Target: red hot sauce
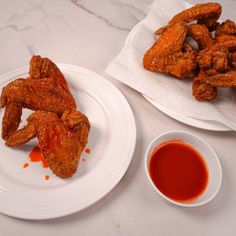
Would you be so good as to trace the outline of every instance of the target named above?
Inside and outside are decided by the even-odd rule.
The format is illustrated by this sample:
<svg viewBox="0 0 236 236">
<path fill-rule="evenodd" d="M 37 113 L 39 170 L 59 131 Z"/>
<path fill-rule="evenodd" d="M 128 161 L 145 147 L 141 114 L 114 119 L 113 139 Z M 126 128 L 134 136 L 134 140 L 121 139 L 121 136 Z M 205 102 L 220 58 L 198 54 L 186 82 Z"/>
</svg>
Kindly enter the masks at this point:
<svg viewBox="0 0 236 236">
<path fill-rule="evenodd" d="M 41 162 L 42 167 L 47 168 L 48 168 L 48 165 L 41 151 L 39 146 L 37 146 L 39 145 L 35 146 L 29 154 L 29 157 L 30 161 L 35 162 Z"/>
<path fill-rule="evenodd" d="M 208 170 L 207 166 L 200 153 L 191 146 L 181 141 L 175 140 L 171 140 L 163 143 L 155 148 L 152 153 L 149 159 L 149 173 L 152 180 L 156 187 L 166 196 L 176 201 L 181 202 L 190 202 L 198 198 L 205 190 L 207 186 L 208 182 Z"/>
</svg>

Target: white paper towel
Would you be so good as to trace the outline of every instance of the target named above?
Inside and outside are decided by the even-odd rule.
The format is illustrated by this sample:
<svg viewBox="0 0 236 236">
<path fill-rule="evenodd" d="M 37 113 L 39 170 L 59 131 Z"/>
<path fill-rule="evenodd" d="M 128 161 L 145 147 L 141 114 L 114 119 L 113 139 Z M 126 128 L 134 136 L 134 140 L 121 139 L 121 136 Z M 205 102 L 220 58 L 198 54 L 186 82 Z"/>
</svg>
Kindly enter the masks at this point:
<svg viewBox="0 0 236 236">
<path fill-rule="evenodd" d="M 235 130 L 236 130 L 236 89 L 228 88 L 220 89 L 216 99 L 211 102 L 198 102 L 192 95 L 192 81 L 187 79 L 185 80 L 179 80 L 164 74 L 151 72 L 143 68 L 143 54 L 152 46 L 156 39 L 153 32 L 160 27 L 166 25 L 169 20 L 177 13 L 192 6 L 184 1 L 166 0 L 159 0 L 150 5 L 150 12 L 145 19 L 135 26 L 127 37 L 124 47 L 118 56 L 110 63 L 105 72 L 114 78 L 126 84 L 152 99 L 162 106 L 186 117 L 204 120 L 219 122 Z"/>
</svg>

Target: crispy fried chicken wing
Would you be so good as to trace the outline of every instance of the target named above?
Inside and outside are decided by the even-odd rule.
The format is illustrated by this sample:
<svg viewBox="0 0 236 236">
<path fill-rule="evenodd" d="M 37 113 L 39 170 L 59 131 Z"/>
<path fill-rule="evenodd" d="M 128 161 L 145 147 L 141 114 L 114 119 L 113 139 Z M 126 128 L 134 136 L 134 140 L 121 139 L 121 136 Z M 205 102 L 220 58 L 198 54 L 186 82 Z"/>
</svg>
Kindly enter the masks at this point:
<svg viewBox="0 0 236 236">
<path fill-rule="evenodd" d="M 39 146 L 46 160 L 46 161 L 53 173 L 62 178 L 69 178 L 76 172 L 81 154 L 86 144 L 90 128 L 90 124 L 86 116 L 78 111 L 72 110 L 66 110 L 63 114 L 61 119 L 54 113 L 42 111 L 37 111 L 31 114 L 27 119 L 28 123 L 25 127 L 17 131 L 7 139 L 6 144 L 11 147 L 16 147 L 25 143 L 37 136 L 39 142 Z"/>
<path fill-rule="evenodd" d="M 202 69 L 206 71 L 208 75 L 212 75 L 217 73 L 219 72 L 223 72 L 228 70 L 230 66 L 230 62 L 229 62 L 231 54 L 230 55 L 230 50 L 236 48 L 236 36 L 222 35 L 217 39 L 216 43 L 212 46 L 201 51 L 199 53 L 197 60 L 200 67 Z"/>
<path fill-rule="evenodd" d="M 222 35 L 236 35 L 236 26 L 235 22 L 228 19 L 228 20 L 225 21 L 220 25 L 216 28 L 216 32 L 215 33 L 216 37 L 218 37 Z"/>
<path fill-rule="evenodd" d="M 177 22 L 167 29 L 159 38 L 155 43 L 145 54 L 143 60 L 144 68 L 145 68 L 151 71 L 161 72 L 168 73 L 179 78 L 191 77 L 194 75 L 197 64 L 196 57 L 197 59 L 197 54 L 188 44 L 183 44 L 184 42 L 187 30 L 186 24 L 183 22 Z"/>
<path fill-rule="evenodd" d="M 205 77 L 207 77 L 206 73 L 202 71 L 199 72 L 199 73 L 194 79 L 192 86 L 192 95 L 199 101 L 209 101 L 214 100 L 217 94 L 217 88 L 212 86 L 208 84 L 204 81 Z"/>
<path fill-rule="evenodd" d="M 159 29 L 155 32 L 157 35 L 161 34 L 170 26 L 177 22 L 182 21 L 188 23 L 192 21 L 198 20 L 198 23 L 206 25 L 207 27 L 211 29 L 215 27 L 216 27 L 216 23 L 219 18 L 221 14 L 221 4 L 211 2 L 209 3 L 198 4 L 177 14 L 169 21 L 168 25 Z"/>
<path fill-rule="evenodd" d="M 19 126 L 21 120 L 22 110 L 22 104 L 17 102 L 8 102 L 5 107 L 5 111 L 2 122 L 2 137 L 4 140 L 10 135 L 16 131 Z"/>
<path fill-rule="evenodd" d="M 67 109 L 72 109 L 76 108 L 76 104 L 74 98 L 69 90 L 68 85 L 63 75 L 57 67 L 52 61 L 47 58 L 42 58 L 39 56 L 33 56 L 30 62 L 30 67 L 29 71 L 30 77 L 26 79 L 18 79 L 11 82 L 3 88 L 2 93 L 0 99 L 0 107 L 6 107 L 2 124 L 3 127 L 2 134 L 3 139 L 5 139 L 18 128 L 22 113 L 21 109 L 26 108 L 34 110 L 42 110 L 54 112 L 60 115 Z"/>
<path fill-rule="evenodd" d="M 232 87 L 236 86 L 236 25 L 232 20 L 227 20 L 221 24 L 217 22 L 221 14 L 221 5 L 213 2 L 198 4 L 177 14 L 169 21 L 167 25 L 157 30 L 155 34 L 160 36 L 153 46 L 145 53 L 143 61 L 144 66 L 147 70 L 171 74 L 177 78 L 194 77 L 192 88 L 192 93 L 195 98 L 200 101 L 212 101 L 217 95 L 217 87 Z M 198 51 L 194 51 L 192 47 L 187 42 L 186 34 L 198 43 Z M 210 33 L 214 30 L 215 34 Z M 194 21 L 195 23 L 187 24 Z"/>
<path fill-rule="evenodd" d="M 193 24 L 188 27 L 188 35 L 198 43 L 198 47 L 200 51 L 201 50 L 204 49 L 213 45 L 214 41 L 211 35 L 211 34 L 208 29 L 205 25 L 197 24 Z"/>
<path fill-rule="evenodd" d="M 231 35 L 220 35 L 217 39 L 215 44 L 209 47 L 204 50 L 200 51 L 198 58 L 198 63 L 201 69 L 201 71 L 198 76 L 194 79 L 193 86 L 193 95 L 196 99 L 201 101 L 206 100 L 213 100 L 216 96 L 217 91 L 217 87 L 229 87 L 236 86 L 236 80 L 235 71 L 230 71 L 235 68 L 236 54 L 230 51 L 235 49 L 236 45 L 236 37 Z"/>
<path fill-rule="evenodd" d="M 10 102 L 20 103 L 25 108 L 33 110 L 42 110 L 54 112 L 60 115 L 67 109 L 72 109 L 76 108 L 76 106 L 74 98 L 58 84 L 53 79 L 49 77 L 50 78 L 44 78 L 36 80 L 31 78 L 23 79 L 17 79 L 11 82 L 3 88 L 1 96 L 1 106 L 3 107 Z"/>
<path fill-rule="evenodd" d="M 64 76 L 55 63 L 53 63 L 50 59 L 46 58 L 42 58 L 42 57 L 38 55 L 31 57 L 30 63 L 29 74 L 32 79 L 51 78 L 53 78 L 55 82 L 56 83 L 69 92 L 69 90 L 67 82 L 64 77 Z"/>
<path fill-rule="evenodd" d="M 230 66 L 231 68 L 236 69 L 236 51 L 235 51 L 231 53 L 230 56 L 229 60 Z"/>
<path fill-rule="evenodd" d="M 205 73 L 204 72 L 200 72 L 196 78 L 194 80 L 192 89 L 193 93 L 193 95 L 197 100 L 201 101 L 208 100 L 208 101 L 212 100 L 216 97 L 217 93 L 217 88 L 220 87 L 235 87 L 236 85 L 236 72 L 235 70 L 224 73 L 220 73 L 209 76 Z"/>
<path fill-rule="evenodd" d="M 220 74 L 220 73 L 215 75 L 209 76 L 203 78 L 204 83 L 205 83 L 213 87 L 235 87 L 236 85 L 236 71 L 234 70 L 232 71 L 228 71 L 230 72 Z"/>
</svg>

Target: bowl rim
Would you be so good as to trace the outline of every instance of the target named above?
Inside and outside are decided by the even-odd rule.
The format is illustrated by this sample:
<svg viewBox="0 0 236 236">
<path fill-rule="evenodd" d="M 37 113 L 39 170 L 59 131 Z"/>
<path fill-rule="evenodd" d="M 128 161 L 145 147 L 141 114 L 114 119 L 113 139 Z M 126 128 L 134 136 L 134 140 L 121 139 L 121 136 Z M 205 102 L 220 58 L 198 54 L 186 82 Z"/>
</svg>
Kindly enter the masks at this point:
<svg viewBox="0 0 236 236">
<path fill-rule="evenodd" d="M 201 206 L 211 201 L 217 194 L 218 193 L 222 183 L 222 179 L 223 177 L 222 172 L 222 168 L 218 157 L 216 153 L 212 147 L 204 140 L 198 136 L 189 132 L 183 131 L 175 130 L 173 131 L 168 131 L 161 134 L 152 139 L 145 152 L 144 163 L 146 176 L 153 189 L 162 197 L 167 201 L 175 205 L 183 207 L 194 207 Z M 199 142 L 200 142 L 208 148 L 210 152 L 212 152 L 214 158 L 218 166 L 219 170 L 219 178 L 218 185 L 216 189 L 209 198 L 201 202 L 195 203 L 194 202 L 190 203 L 179 202 L 172 199 L 168 197 L 164 194 L 157 188 L 153 182 L 149 173 L 148 164 L 148 159 L 150 155 L 149 153 L 153 150 L 152 146 L 157 140 L 166 135 L 170 135 L 171 134 L 184 134 L 188 136 L 190 136 Z M 188 140 L 182 140 L 185 141 L 188 143 Z M 158 144 L 160 144 L 165 141 L 162 141 Z M 208 164 L 208 168 L 210 169 L 211 168 Z M 209 187 L 207 186 L 206 190 Z"/>
</svg>

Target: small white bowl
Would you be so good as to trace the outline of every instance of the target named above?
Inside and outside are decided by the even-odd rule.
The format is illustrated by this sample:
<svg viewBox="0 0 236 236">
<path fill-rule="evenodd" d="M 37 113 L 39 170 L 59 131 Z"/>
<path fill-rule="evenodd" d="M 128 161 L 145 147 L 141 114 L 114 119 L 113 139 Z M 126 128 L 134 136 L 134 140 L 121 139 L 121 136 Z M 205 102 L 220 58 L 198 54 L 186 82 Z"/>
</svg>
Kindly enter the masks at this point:
<svg viewBox="0 0 236 236">
<path fill-rule="evenodd" d="M 156 192 L 169 202 L 179 206 L 189 207 L 193 207 L 200 206 L 209 202 L 215 197 L 219 190 L 221 185 L 222 179 L 222 169 L 218 158 L 216 154 L 212 148 L 204 141 L 198 137 L 192 134 L 186 132 L 178 131 L 174 131 L 172 132 L 168 132 L 156 137 L 151 143 L 148 148 L 145 154 L 145 171 L 148 179 L 155 192 Z M 189 202 L 181 202 L 175 201 L 166 196 L 161 192 L 159 190 L 155 185 L 152 180 L 149 173 L 149 159 L 154 148 L 160 144 L 166 141 L 170 141 L 171 140 L 181 140 L 187 144 L 191 145 L 195 149 L 201 154 L 207 165 L 208 169 L 208 184 L 205 191 L 200 197 L 193 201 Z"/>
</svg>

